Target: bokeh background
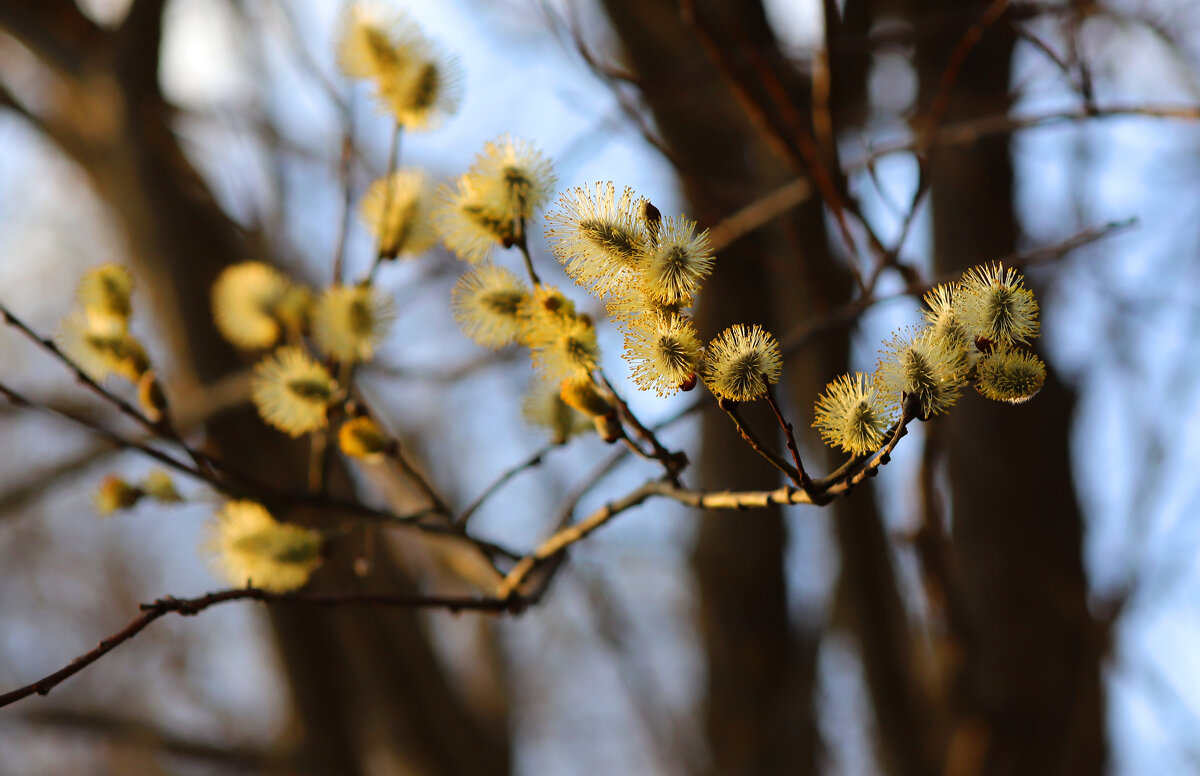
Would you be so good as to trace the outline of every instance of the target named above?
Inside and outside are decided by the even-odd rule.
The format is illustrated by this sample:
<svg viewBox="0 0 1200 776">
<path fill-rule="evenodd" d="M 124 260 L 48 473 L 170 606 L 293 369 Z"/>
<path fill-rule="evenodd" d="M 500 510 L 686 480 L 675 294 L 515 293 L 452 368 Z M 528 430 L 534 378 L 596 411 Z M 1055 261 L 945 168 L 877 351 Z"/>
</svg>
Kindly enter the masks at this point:
<svg viewBox="0 0 1200 776">
<path fill-rule="evenodd" d="M 913 430 L 875 483 L 833 508 L 708 515 L 652 501 L 579 545 L 543 603 L 519 617 L 280 611 L 243 603 L 161 622 L 51 694 L 0 710 L 0 773 L 661 774 L 1187 773 L 1200 771 L 1200 640 L 1197 515 L 1200 148 L 1200 9 L 1186 0 L 1008 3 L 896 0 L 696 0 L 697 28 L 668 0 L 383 0 L 403 10 L 464 67 L 464 103 L 440 131 L 403 137 L 402 161 L 449 180 L 502 131 L 529 139 L 554 160 L 560 189 L 610 179 L 710 228 L 796 179 L 798 171 L 766 145 L 701 44 L 708 35 L 778 128 L 787 113 L 767 99 L 757 61 L 776 74 L 845 190 L 886 246 L 896 243 L 918 190 L 923 192 L 899 255 L 920 279 L 1055 245 L 1093 227 L 1098 240 L 1027 269 L 1044 307 L 1042 354 L 1058 377 L 1029 406 L 993 408 L 971 394 L 953 416 Z M 353 193 L 383 171 L 391 128 L 364 90 L 342 79 L 331 55 L 341 4 L 276 0 L 2 0 L 0 33 L 0 299 L 42 332 L 57 330 L 83 269 L 108 260 L 128 264 L 140 278 L 134 330 L 146 339 L 181 419 L 230 459 L 283 469 L 292 463 L 277 434 L 246 421 L 248 362 L 221 348 L 203 322 L 211 278 L 228 262 L 265 259 L 314 284 L 328 283 L 341 209 L 343 136 L 354 140 Z M 127 622 L 139 602 L 217 588 L 197 545 L 218 497 L 184 481 L 188 504 L 97 518 L 92 493 L 106 472 L 138 478 L 153 466 L 58 421 L 0 406 L 0 691 L 49 673 Z M 547 441 L 519 413 L 531 370 L 520 352 L 484 353 L 455 328 L 447 300 L 462 265 L 441 249 L 380 274 L 400 310 L 393 334 L 361 385 L 458 506 Z M 785 209 L 726 248 L 701 303 L 702 335 L 747 320 L 786 335 L 821 322 L 852 296 L 845 266 L 872 267 L 868 250 L 851 259 L 811 185 Z M 555 451 L 480 510 L 474 529 L 514 547 L 534 546 L 568 498 L 612 453 L 592 437 Z M 920 318 L 916 298 L 901 295 L 811 339 L 788 357 L 790 415 L 806 428 L 817 390 L 847 367 L 871 369 L 881 337 Z M 696 413 L 668 427 L 662 438 L 690 452 L 700 484 L 766 487 L 773 483 L 715 414 Z M 0 380 L 51 404 L 130 430 L 12 329 L 0 330 Z M 377 582 L 458 590 L 444 556 L 401 533 L 376 547 Z M 922 159 L 912 153 L 956 48 L 986 11 L 997 11 L 955 77 L 940 142 Z M 616 329 L 601 325 L 606 367 L 645 421 L 670 419 L 693 399 L 640 396 L 626 378 Z M 626 459 L 579 501 L 580 516 L 653 476 L 648 462 Z M 353 275 L 370 265 L 372 241 L 355 218 L 346 253 Z M 352 483 L 369 502 L 391 491 L 355 472 Z M 547 276 L 558 272 L 535 227 L 534 258 Z M 880 295 L 901 293 L 907 278 L 885 270 Z"/>
</svg>

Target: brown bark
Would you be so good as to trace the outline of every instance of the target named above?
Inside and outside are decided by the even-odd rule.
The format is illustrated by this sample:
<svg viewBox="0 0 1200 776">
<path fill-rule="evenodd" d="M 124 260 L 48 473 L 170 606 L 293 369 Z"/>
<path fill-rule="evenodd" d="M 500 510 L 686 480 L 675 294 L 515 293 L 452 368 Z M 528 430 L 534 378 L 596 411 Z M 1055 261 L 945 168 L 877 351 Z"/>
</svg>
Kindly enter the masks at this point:
<svg viewBox="0 0 1200 776">
<path fill-rule="evenodd" d="M 701 520 L 692 561 L 698 585 L 701 630 L 707 663 L 707 691 L 703 709 L 712 773 L 772 774 L 816 772 L 817 737 L 811 699 L 816 651 L 814 638 L 798 639 L 789 620 L 783 558 L 788 534 L 778 510 L 752 516 L 706 514 Z M 764 192 L 767 181 L 782 179 L 696 42 L 692 32 L 683 25 L 675 3 L 607 0 L 605 4 L 633 70 L 643 79 L 643 94 L 664 140 L 671 149 L 689 201 L 688 214 L 708 224 Z M 769 307 L 773 270 L 767 259 L 779 235 L 755 234 L 742 239 L 723 253 L 713 277 L 706 283 L 698 323 L 703 336 L 710 337 L 734 322 L 753 322 L 778 330 L 779 320 Z M 707 487 L 771 485 L 776 474 L 751 454 L 723 415 L 705 418 L 700 476 Z M 758 3 L 705 2 L 697 9 L 719 26 L 731 24 L 753 26 L 756 37 L 767 31 Z M 749 412 L 750 422 L 767 433 L 771 427 L 765 412 Z M 691 84 L 681 89 L 671 75 L 681 71 L 691 74 Z"/>
<path fill-rule="evenodd" d="M 1069 437 L 1075 396 L 1051 373 L 1044 389 L 1033 401 L 1016 408 L 967 395 L 944 422 L 948 425 L 949 472 L 952 497 L 952 581 L 964 632 L 960 634 L 965 653 L 955 706 L 958 733 L 978 738 L 984 754 L 983 774 L 1100 774 L 1106 763 L 1104 708 L 1096 628 L 1087 608 L 1087 582 L 1081 558 L 1083 524 L 1071 479 Z M 931 187 L 936 271 L 960 270 L 1014 252 L 1019 231 L 1013 209 L 1013 170 L 1008 138 L 982 140 L 971 148 L 940 151 L 933 157 Z M 950 120 L 999 113 L 1007 108 L 1014 34 L 1004 23 L 990 26 L 968 57 L 954 89 Z M 917 51 L 926 107 L 969 20 L 925 41 Z M 921 11 L 935 16 L 961 8 L 957 2 L 921 3 Z"/>
<path fill-rule="evenodd" d="M 773 512 L 752 517 L 710 514 L 702 517 L 693 557 L 707 662 L 706 729 L 715 773 L 808 773 L 819 768 L 819 745 L 812 700 L 817 634 L 800 632 L 789 623 L 783 554 L 788 535 L 782 514 Z M 786 65 L 758 2 L 696 2 L 695 17 L 729 59 L 747 95 L 763 109 L 756 126 L 697 42 L 696 32 L 683 24 L 675 3 L 605 2 L 633 69 L 642 78 L 643 94 L 684 181 L 690 214 L 708 224 L 787 180 L 779 147 L 795 146 L 778 105 L 773 105 L 747 51 L 752 48 L 787 88 L 791 104 L 806 118 L 806 131 L 812 133 L 812 86 Z M 711 336 L 730 324 L 749 321 L 779 332 L 817 316 L 849 297 L 851 279 L 829 249 L 822 205 L 813 198 L 777 227 L 750 234 L 723 251 L 702 295 L 699 320 L 702 335 Z M 899 760 L 927 763 L 922 736 L 913 729 L 917 699 L 909 658 L 907 620 L 897 590 L 882 524 L 868 487 L 837 507 L 836 533 L 843 556 L 843 592 L 854 613 L 849 621 L 861 645 L 873 699 L 889 712 L 881 729 L 887 751 L 897 751 Z M 754 487 L 771 483 L 778 475 L 751 456 L 724 416 L 715 413 L 705 419 L 700 477 L 706 487 Z M 817 392 L 847 366 L 847 341 L 835 337 L 788 361 L 788 392 L 794 424 L 803 431 Z M 846 87 L 828 107 L 837 123 L 860 111 L 866 67 L 860 55 L 839 58 L 833 65 L 833 82 Z M 679 83 L 671 74 L 681 71 L 691 74 L 690 88 L 659 89 L 658 83 Z M 749 417 L 768 439 L 773 421 L 765 411 Z M 861 30 L 867 14 L 856 12 L 846 23 L 846 30 Z M 776 133 L 772 143 L 763 144 L 762 130 Z M 823 143 L 826 165 L 831 162 L 832 148 Z M 900 772 L 926 773 L 913 765 Z"/>
</svg>

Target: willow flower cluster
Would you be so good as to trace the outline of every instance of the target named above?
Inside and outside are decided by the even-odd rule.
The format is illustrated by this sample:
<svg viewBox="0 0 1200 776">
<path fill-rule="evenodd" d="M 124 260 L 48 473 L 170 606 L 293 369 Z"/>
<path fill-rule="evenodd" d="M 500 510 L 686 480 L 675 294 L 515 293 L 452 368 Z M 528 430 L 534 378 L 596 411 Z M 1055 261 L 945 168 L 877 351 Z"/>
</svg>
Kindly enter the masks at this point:
<svg viewBox="0 0 1200 776">
<path fill-rule="evenodd" d="M 607 300 L 608 315 L 622 325 L 625 335 L 624 357 L 631 365 L 633 379 L 640 389 L 666 396 L 695 385 L 703 351 L 692 318 L 684 311 L 692 305 L 703 281 L 712 271 L 713 258 L 706 231 L 697 233 L 695 223 L 681 216 L 664 219 L 650 202 L 626 187 L 618 194 L 612 181 L 572 189 L 561 194 L 556 208 L 548 213 L 546 235 L 552 251 L 570 278 L 593 295 Z"/>
<path fill-rule="evenodd" d="M 56 339 L 59 348 L 76 367 L 94 381 L 103 381 L 112 375 L 122 378 L 136 385 L 138 402 L 144 416 L 153 422 L 160 422 L 168 412 L 166 398 L 143 344 L 130 332 L 134 284 L 132 276 L 126 268 L 113 264 L 104 264 L 85 272 L 77 288 L 77 307 L 63 320 Z"/>
<path fill-rule="evenodd" d="M 458 68 L 405 17 L 372 2 L 354 2 L 345 11 L 336 44 L 339 65 L 347 77 L 366 80 L 395 123 L 395 144 L 388 171 L 368 186 L 357 207 L 375 243 L 373 264 L 361 282 L 343 284 L 340 254 L 335 283 L 313 290 L 265 262 L 245 262 L 226 267 L 210 289 L 214 324 L 227 341 L 256 358 L 249 395 L 262 422 L 294 438 L 309 437 L 314 462 L 320 465 L 332 439 L 344 457 L 358 465 L 404 464 L 400 447 L 354 389 L 355 369 L 374 359 L 397 318 L 394 302 L 373 283 L 382 263 L 426 253 L 438 242 L 468 265 L 449 295 L 453 316 L 468 337 L 486 348 L 527 348 L 535 376 L 521 407 L 528 423 L 546 429 L 555 445 L 594 429 L 606 443 L 624 439 L 641 451 L 636 435 L 626 436 L 624 423 L 643 433 L 603 373 L 595 321 L 583 305 L 537 274 L 527 237 L 544 210 L 547 245 L 568 279 L 601 302 L 623 333 L 623 355 L 637 388 L 664 396 L 691 390 L 701 381 L 741 426 L 732 404 L 767 397 L 786 432 L 801 471 L 791 431 L 770 391 L 782 376 L 782 351 L 774 336 L 756 323 L 734 323 L 703 344 L 691 311 L 715 264 L 708 233 L 683 214 L 665 217 L 646 197 L 608 181 L 568 188 L 549 209 L 557 186 L 552 160 L 529 141 L 506 133 L 486 143 L 465 172 L 435 188 L 423 170 L 398 165 L 399 132 L 433 129 L 458 108 Z M 1025 348 L 1039 334 L 1038 303 L 1016 270 L 997 264 L 972 268 L 955 283 L 938 286 L 925 295 L 924 325 L 895 332 L 885 341 L 874 372 L 841 375 L 816 400 L 813 424 L 827 443 L 857 457 L 871 455 L 889 441 L 904 408 L 923 420 L 949 411 L 968 385 L 988 399 L 1019 404 L 1037 394 L 1047 377 L 1044 363 Z M 130 332 L 134 280 L 125 268 L 108 264 L 87 271 L 79 284 L 76 308 L 64 322 L 58 338 L 62 352 L 94 381 L 116 376 L 135 384 L 146 426 L 171 432 L 165 395 L 142 344 Z M 320 531 L 286 522 L 238 490 L 239 498 L 222 504 L 207 527 L 204 550 L 225 582 L 283 592 L 303 587 L 323 560 L 324 536 Z M 184 500 L 166 472 L 153 472 L 138 481 L 106 476 L 95 493 L 95 508 L 106 516 L 150 499 L 166 504 Z M 191 451 L 199 470 L 214 463 Z M 503 266 L 501 255 L 522 268 Z"/>
<path fill-rule="evenodd" d="M 170 475 L 161 470 L 152 470 L 140 482 L 130 482 L 114 474 L 105 475 L 94 495 L 95 510 L 102 516 L 110 516 L 120 511 L 132 508 L 146 498 L 162 503 L 178 503 L 184 499 L 178 492 Z"/>
<path fill-rule="evenodd" d="M 102 380 L 114 374 L 136 384 L 151 365 L 141 342 L 129 332 L 134 284 L 132 276 L 126 268 L 113 264 L 104 264 L 86 272 L 77 287 L 77 307 L 63 322 L 59 338 L 60 347 L 93 380 Z"/>
<path fill-rule="evenodd" d="M 204 550 L 211 556 L 214 569 L 229 585 L 255 587 L 275 592 L 286 592 L 303 586 L 321 561 L 322 536 L 315 531 L 292 524 L 278 522 L 264 506 L 252 501 L 242 500 L 227 502 L 209 525 Z"/>
<path fill-rule="evenodd" d="M 506 134 L 486 144 L 467 172 L 440 189 L 433 220 L 447 248 L 472 267 L 460 279 L 450 294 L 453 314 L 465 334 L 483 347 L 500 348 L 514 343 L 527 347 L 540 384 L 544 384 L 555 397 L 552 401 L 542 385 L 533 386 L 525 402 L 525 414 L 530 423 L 548 429 L 556 442 L 564 442 L 583 427 L 609 428 L 613 408 L 593 386 L 593 374 L 599 366 L 600 354 L 593 318 L 576 310 L 576 305 L 558 287 L 541 282 L 533 271 L 527 243 L 527 225 L 546 204 L 555 183 L 552 163 L 531 142 Z M 524 256 L 532 284 L 528 284 L 515 273 L 491 260 L 496 249 L 518 249 Z M 581 385 L 592 386 L 588 400 L 579 399 Z"/>
<path fill-rule="evenodd" d="M 881 447 L 905 397 L 914 397 L 921 420 L 946 412 L 954 405 L 967 385 L 973 386 L 979 394 L 991 400 L 1020 403 L 1032 398 L 1045 383 L 1046 365 L 1035 355 L 1021 348 L 1039 333 L 1038 303 L 1019 273 L 998 263 L 969 269 L 958 282 L 936 286 L 925 295 L 924 327 L 897 331 L 886 341 L 873 375 L 845 375 L 830 383 L 816 404 L 814 425 L 827 443 L 857 456 Z"/>
<path fill-rule="evenodd" d="M 251 399 L 263 422 L 295 438 L 335 431 L 339 449 L 351 460 L 379 460 L 396 446 L 376 422 L 367 416 L 347 417 L 347 400 L 355 366 L 373 359 L 396 318 L 395 304 L 372 283 L 380 262 L 425 254 L 437 241 L 430 184 L 424 171 L 392 165 L 385 175 L 371 183 L 359 202 L 359 214 L 376 244 L 375 265 L 363 281 L 351 285 L 337 281 L 317 293 L 264 262 L 245 262 L 225 268 L 212 287 L 213 318 L 220 333 L 235 347 L 260 353 L 251 384 Z M 407 17 L 376 2 L 353 2 L 346 6 L 335 44 L 339 64 L 346 77 L 368 81 L 380 106 L 394 118 L 396 132 L 432 130 L 457 110 L 460 97 L 458 68 Z M 219 573 L 233 584 L 253 584 L 271 590 L 290 590 L 302 586 L 319 560 L 320 536 L 309 530 L 278 522 L 263 506 L 246 500 L 225 504 L 210 529 L 209 550 Z M 67 328 L 74 349 L 89 348 L 79 359 L 98 371 L 117 372 L 134 378 L 143 370 L 140 347 L 123 340 L 130 282 L 126 276 L 86 278 L 89 314 Z M 133 484 L 108 480 L 96 499 L 104 512 L 127 507 L 153 492 L 151 483 Z M 519 200 L 535 201 L 540 194 L 518 182 Z M 102 320 L 104 341 L 92 334 Z"/>
<path fill-rule="evenodd" d="M 456 111 L 461 100 L 461 74 L 457 62 L 447 57 L 402 13 L 373 2 L 356 2 L 348 6 L 343 17 L 337 43 L 338 61 L 345 76 L 370 81 L 379 104 L 392 115 L 399 126 L 416 131 L 436 129 L 444 119 Z"/>
<path fill-rule="evenodd" d="M 460 258 L 472 264 L 486 263 L 497 246 L 506 248 L 525 243 L 525 225 L 546 203 L 555 184 L 552 163 L 537 148 L 523 139 L 505 134 L 486 144 L 467 172 L 439 189 L 434 214 L 435 225 L 447 248 Z"/>
</svg>

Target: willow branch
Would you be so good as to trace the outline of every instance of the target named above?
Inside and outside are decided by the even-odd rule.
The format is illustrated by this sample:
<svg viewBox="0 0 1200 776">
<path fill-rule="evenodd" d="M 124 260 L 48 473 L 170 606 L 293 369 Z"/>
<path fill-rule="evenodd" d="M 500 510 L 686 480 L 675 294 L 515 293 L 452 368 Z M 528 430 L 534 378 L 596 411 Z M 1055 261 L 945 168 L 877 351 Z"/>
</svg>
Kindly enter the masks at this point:
<svg viewBox="0 0 1200 776">
<path fill-rule="evenodd" d="M 516 614 L 525 608 L 525 601 L 519 597 L 510 596 L 505 599 L 462 596 L 447 596 L 360 592 L 323 593 L 319 592 L 275 593 L 256 588 L 245 588 L 215 592 L 189 599 L 166 597 L 140 606 L 141 614 L 119 631 L 103 639 L 92 649 L 80 655 L 62 668 L 22 687 L 0 695 L 0 708 L 33 695 L 46 695 L 57 686 L 133 638 L 155 621 L 168 614 L 187 616 L 195 615 L 213 606 L 233 601 L 251 600 L 271 604 L 295 604 L 325 607 L 355 605 L 417 609 L 441 609 L 454 613 L 469 611 Z"/>
<path fill-rule="evenodd" d="M 352 171 L 354 156 L 354 140 L 353 111 L 348 111 L 345 119 L 346 125 L 343 137 L 339 171 L 342 199 L 338 233 L 335 239 L 335 249 L 332 271 L 332 283 L 337 286 L 343 283 L 345 257 L 349 233 L 350 219 L 353 204 Z"/>
<path fill-rule="evenodd" d="M 8 325 L 16 329 L 29 340 L 74 372 L 77 381 L 139 425 L 152 435 L 160 437 L 181 447 L 200 469 L 210 470 L 219 464 L 208 456 L 189 446 L 174 428 L 166 412 L 159 421 L 152 420 L 128 402 L 109 391 L 90 376 L 62 351 L 52 339 L 41 336 L 15 315 L 4 305 L 0 303 L 0 315 Z"/>
<path fill-rule="evenodd" d="M 798 483 L 803 490 L 811 496 L 813 492 L 813 483 L 803 465 L 794 436 L 792 423 L 786 421 L 778 404 L 771 385 L 764 377 L 764 384 L 766 388 L 766 396 L 768 403 L 785 434 L 786 444 L 788 449 L 792 456 L 798 476 Z"/>
<path fill-rule="evenodd" d="M 208 485 L 218 492 L 234 498 L 252 498 L 269 506 L 292 507 L 309 507 L 337 511 L 356 518 L 395 527 L 407 527 L 425 532 L 454 537 L 474 545 L 491 557 L 503 557 L 515 561 L 520 555 L 498 544 L 476 538 L 445 524 L 424 522 L 424 518 L 437 514 L 447 515 L 432 508 L 425 508 L 409 514 L 401 514 L 370 506 L 354 500 L 342 499 L 316 494 L 285 492 L 259 484 L 253 485 L 232 484 L 177 459 L 149 445 L 123 436 L 65 410 L 54 408 L 31 399 L 0 382 L 0 395 L 15 404 L 66 420 L 101 437 L 117 448 L 137 452 L 191 478 Z"/>
<path fill-rule="evenodd" d="M 868 295 L 843 304 L 814 321 L 798 326 L 780 339 L 781 350 L 785 355 L 796 352 L 821 335 L 851 324 L 867 311 L 879 304 L 910 296 L 920 297 L 939 284 L 957 280 L 962 273 L 946 273 L 929 282 L 910 282 L 902 291 L 882 296 Z M 1131 227 L 1137 223 L 1136 217 L 1089 227 L 1066 238 L 1058 243 L 1026 252 L 999 258 L 995 260 L 1015 269 L 1031 266 L 1060 259 L 1069 253 Z"/>
<path fill-rule="evenodd" d="M 599 374 L 604 387 L 611 396 L 621 417 L 639 439 L 648 444 L 652 451 L 651 457 L 659 461 L 672 480 L 677 480 L 678 476 L 690 462 L 683 451 L 671 451 L 661 444 L 655 432 L 643 425 L 626 403 L 616 391 L 604 371 L 600 369 Z"/>
<path fill-rule="evenodd" d="M 859 469 L 851 471 L 821 492 L 814 495 L 790 486 L 771 491 L 725 491 L 717 492 L 688 490 L 666 480 L 647 482 L 619 499 L 607 504 L 576 523 L 562 527 L 531 552 L 518 561 L 498 587 L 497 598 L 505 599 L 512 595 L 541 563 L 561 555 L 569 546 L 586 538 L 617 516 L 655 496 L 667 497 L 691 506 L 708 509 L 744 509 L 797 504 L 827 504 L 835 497 L 846 493 L 889 461 L 891 453 L 901 438 L 906 435 L 908 423 L 915 417 L 918 402 L 910 396 L 905 402 L 901 417 L 892 430 L 888 440 L 875 457 Z M 779 462 L 786 467 L 791 467 L 784 461 Z"/>
<path fill-rule="evenodd" d="M 768 149 L 785 164 L 795 176 L 811 180 L 832 212 L 841 235 L 851 256 L 857 256 L 856 242 L 845 218 L 845 210 L 831 177 L 816 153 L 812 138 L 806 135 L 802 124 L 789 127 L 799 142 L 799 151 L 775 125 L 771 118 L 743 81 L 729 51 L 717 41 L 710 30 L 701 21 L 696 11 L 694 0 L 679 0 L 680 13 L 685 24 L 693 29 L 697 41 L 742 111 Z M 783 94 L 782 101 L 773 89 L 780 86 L 768 69 L 760 66 L 760 74 L 781 111 L 791 104 L 790 96 Z M 863 289 L 863 280 L 853 261 L 848 264 L 859 288 Z M 748 52 L 753 53 L 753 46 L 744 45 Z"/>
<path fill-rule="evenodd" d="M 535 287 L 541 285 L 541 281 L 533 266 L 532 259 L 527 243 L 526 226 L 525 219 L 522 215 L 519 222 L 519 232 L 517 236 L 513 241 L 513 245 L 518 248 L 523 258 L 527 273 L 531 282 Z"/>
<path fill-rule="evenodd" d="M 533 551 L 518 561 L 498 587 L 497 596 L 501 599 L 508 599 L 526 579 L 539 563 L 559 554 L 571 545 L 587 537 L 622 513 L 641 504 L 656 493 L 656 483 L 650 481 L 621 498 L 602 507 L 578 522 L 560 529 Z"/>
<path fill-rule="evenodd" d="M 386 225 L 388 221 L 393 199 L 395 183 L 393 177 L 399 162 L 401 136 L 403 132 L 403 125 L 398 123 L 394 127 L 390 142 L 385 174 L 385 194 L 382 211 L 381 225 Z M 382 264 L 391 257 L 385 254 L 384 245 L 384 238 L 385 230 L 381 228 L 374 259 L 366 280 L 367 284 L 373 282 L 378 271 Z"/>
<path fill-rule="evenodd" d="M 133 450 L 141 453 L 179 472 L 204 482 L 212 482 L 212 476 L 146 444 L 128 439 L 69 411 L 49 406 L 27 397 L 6 385 L 0 382 L 0 395 L 15 405 L 24 407 L 63 419 L 91 431 L 120 449 Z"/>
<path fill-rule="evenodd" d="M 714 253 L 718 253 L 740 238 L 764 226 L 772 220 L 805 202 L 812 194 L 812 185 L 806 179 L 796 179 L 756 199 L 735 212 L 727 216 L 708 229 L 710 246 Z"/>
<path fill-rule="evenodd" d="M 523 461 L 505 471 L 478 496 L 469 506 L 465 508 L 456 521 L 458 528 L 465 529 L 472 515 L 490 498 L 509 481 L 521 473 L 532 468 L 540 465 L 547 454 L 558 445 L 548 444 L 539 449 L 532 455 Z"/>
<path fill-rule="evenodd" d="M 718 402 L 719 406 L 732 420 L 743 438 L 751 447 L 755 451 L 773 466 L 788 476 L 791 481 L 798 485 L 801 481 L 801 475 L 799 470 L 771 451 L 757 436 L 742 417 L 738 409 L 738 402 L 725 398 L 719 398 Z"/>
<path fill-rule="evenodd" d="M 1133 117 L 1190 121 L 1200 121 L 1200 106 L 1182 105 L 1146 105 L 1115 104 L 1108 105 L 1021 115 L 1000 114 L 945 124 L 938 132 L 936 148 L 957 147 L 970 145 L 986 137 L 1013 133 L 1029 129 L 1064 123 L 1110 118 Z M 850 173 L 859 170 L 882 157 L 899 153 L 914 153 L 921 147 L 921 138 L 911 137 L 906 139 L 879 144 L 871 147 L 865 156 L 848 161 L 845 167 Z"/>
<path fill-rule="evenodd" d="M 964 32 L 951 53 L 948 63 L 942 72 L 938 87 L 933 97 L 928 117 L 918 139 L 916 153 L 918 164 L 918 184 L 893 246 L 874 269 L 867 283 L 867 296 L 873 290 L 878 279 L 884 269 L 895 264 L 918 214 L 920 204 L 930 188 L 931 178 L 928 173 L 936 145 L 939 127 L 944 121 L 950 109 L 954 87 L 970 52 L 982 39 L 985 29 L 999 21 L 1008 6 L 1008 0 L 993 0 L 977 21 Z"/>
</svg>

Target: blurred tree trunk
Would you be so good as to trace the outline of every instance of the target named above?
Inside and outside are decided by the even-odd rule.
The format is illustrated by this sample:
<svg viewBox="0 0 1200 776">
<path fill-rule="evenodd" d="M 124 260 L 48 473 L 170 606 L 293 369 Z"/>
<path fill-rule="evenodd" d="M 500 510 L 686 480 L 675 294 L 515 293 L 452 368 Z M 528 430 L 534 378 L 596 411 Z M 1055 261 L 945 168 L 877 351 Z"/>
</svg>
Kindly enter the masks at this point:
<svg viewBox="0 0 1200 776">
<path fill-rule="evenodd" d="M 205 182 L 187 160 L 171 127 L 172 111 L 159 92 L 158 66 L 163 0 L 135 0 L 125 21 L 112 31 L 96 26 L 68 0 L 1 0 L 0 26 L 37 56 L 55 84 L 29 106 L 6 88 L 0 88 L 0 102 L 27 117 L 81 167 L 120 227 L 143 288 L 175 357 L 169 385 L 174 391 L 194 390 L 246 364 L 219 336 L 211 323 L 209 292 L 213 279 L 227 264 L 264 256 L 248 248 L 248 236 L 220 209 Z M 341 611 L 282 607 L 270 610 L 302 735 L 296 770 L 320 776 L 350 776 L 367 772 L 367 754 L 376 766 L 382 757 L 404 771 L 453 776 L 508 773 L 508 723 L 503 716 L 483 720 L 462 702 L 429 644 L 421 618 L 413 612 L 358 609 Z M 246 407 L 215 417 L 206 427 L 209 443 L 221 457 L 260 479 L 303 488 L 295 473 L 305 471 L 306 451 L 260 423 Z M 313 587 L 344 589 L 365 584 L 353 575 L 346 558 L 334 558 L 314 579 Z M 374 582 L 394 590 L 414 587 L 413 579 L 391 558 L 380 557 Z M 350 487 L 343 475 L 336 487 Z"/>
<path fill-rule="evenodd" d="M 1087 608 L 1087 582 L 1081 558 L 1083 523 L 1072 485 L 1069 439 L 1075 397 L 1052 373 L 1036 399 L 1018 407 L 989 402 L 969 392 L 943 422 L 948 426 L 954 594 L 962 612 L 964 657 L 955 698 L 955 739 L 960 755 L 972 749 L 984 760 L 979 772 L 988 776 L 1103 773 L 1106 764 L 1105 719 L 1097 628 Z M 935 263 L 937 272 L 956 271 L 1013 253 L 1018 246 L 1018 227 L 1013 207 L 1013 169 L 1008 137 L 995 137 L 966 148 L 936 151 L 932 161 L 931 196 Z M 1001 114 L 1007 110 L 1015 34 L 1004 21 L 987 27 L 980 43 L 970 52 L 954 88 L 949 120 Z M 919 44 L 917 60 L 926 112 L 955 47 L 974 18 L 942 26 Z M 913 3 L 924 18 L 954 18 L 964 5 L 956 0 Z M 974 2 L 980 16 L 988 3 Z"/>
<path fill-rule="evenodd" d="M 753 515 L 707 513 L 701 520 L 693 556 L 707 669 L 704 709 L 713 774 L 798 774 L 819 772 L 821 757 L 813 700 L 819 632 L 806 629 L 789 618 L 785 558 L 788 533 L 779 509 Z M 791 176 L 767 145 L 680 15 L 678 3 L 605 0 L 605 5 L 684 185 L 690 215 L 709 225 L 786 182 Z M 779 224 L 746 235 L 724 250 L 702 294 L 697 323 L 704 338 L 738 322 L 759 323 L 778 334 L 820 315 L 850 297 L 850 275 L 830 251 L 821 200 L 810 198 Z M 897 590 L 884 530 L 869 487 L 836 506 L 836 535 L 843 559 L 842 598 L 851 610 L 848 623 L 859 642 L 873 699 L 890 713 L 879 724 L 887 761 L 925 762 L 909 653 L 908 623 Z M 751 65 L 748 50 L 756 51 L 784 85 L 812 133 L 812 85 L 785 62 L 759 2 L 707 0 L 696 3 L 696 17 L 730 60 L 751 99 L 765 107 L 765 120 L 783 138 L 783 119 Z M 776 483 L 779 475 L 752 456 L 725 416 L 712 412 L 704 418 L 700 477 L 707 488 L 765 487 Z M 832 336 L 787 360 L 790 418 L 803 437 L 815 398 L 826 382 L 847 369 L 847 339 Z M 841 57 L 834 65 L 834 80 L 845 88 L 830 107 L 837 123 L 847 115 L 862 116 L 866 56 Z M 746 407 L 748 419 L 768 439 L 779 430 L 765 407 Z M 788 519 L 814 519 L 813 509 L 793 508 Z M 846 22 L 858 32 L 866 15 L 852 10 Z M 822 469 L 822 456 L 809 453 L 810 467 Z M 912 765 L 900 772 L 924 773 Z"/>
</svg>

